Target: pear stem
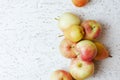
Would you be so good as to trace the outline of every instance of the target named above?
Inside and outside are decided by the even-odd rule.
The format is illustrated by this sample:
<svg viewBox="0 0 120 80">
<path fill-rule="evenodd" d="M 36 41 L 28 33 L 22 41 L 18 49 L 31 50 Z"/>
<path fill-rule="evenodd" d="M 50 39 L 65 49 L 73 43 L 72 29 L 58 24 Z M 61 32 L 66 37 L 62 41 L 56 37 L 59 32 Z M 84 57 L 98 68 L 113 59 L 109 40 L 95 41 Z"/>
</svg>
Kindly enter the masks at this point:
<svg viewBox="0 0 120 80">
<path fill-rule="evenodd" d="M 112 58 L 112 56 L 110 55 L 108 56 Z"/>
<path fill-rule="evenodd" d="M 59 21 L 59 16 L 57 18 L 53 18 L 58 21 Z"/>
<path fill-rule="evenodd" d="M 57 37 L 63 37 L 65 35 L 60 35 Z"/>
</svg>

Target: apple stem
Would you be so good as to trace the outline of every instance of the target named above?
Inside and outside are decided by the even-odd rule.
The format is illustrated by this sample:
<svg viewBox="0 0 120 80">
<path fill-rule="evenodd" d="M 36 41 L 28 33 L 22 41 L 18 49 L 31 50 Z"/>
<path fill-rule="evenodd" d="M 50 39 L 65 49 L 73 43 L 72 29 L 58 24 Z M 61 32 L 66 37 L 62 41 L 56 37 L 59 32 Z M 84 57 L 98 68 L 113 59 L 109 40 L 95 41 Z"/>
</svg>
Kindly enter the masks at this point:
<svg viewBox="0 0 120 80">
<path fill-rule="evenodd" d="M 71 46 L 71 48 L 74 48 L 76 46 Z"/>
<path fill-rule="evenodd" d="M 57 18 L 53 18 L 58 21 L 59 21 L 59 16 Z"/>
<path fill-rule="evenodd" d="M 63 37 L 65 35 L 60 35 L 57 37 Z"/>
<path fill-rule="evenodd" d="M 110 55 L 108 56 L 112 58 L 112 56 Z"/>
</svg>

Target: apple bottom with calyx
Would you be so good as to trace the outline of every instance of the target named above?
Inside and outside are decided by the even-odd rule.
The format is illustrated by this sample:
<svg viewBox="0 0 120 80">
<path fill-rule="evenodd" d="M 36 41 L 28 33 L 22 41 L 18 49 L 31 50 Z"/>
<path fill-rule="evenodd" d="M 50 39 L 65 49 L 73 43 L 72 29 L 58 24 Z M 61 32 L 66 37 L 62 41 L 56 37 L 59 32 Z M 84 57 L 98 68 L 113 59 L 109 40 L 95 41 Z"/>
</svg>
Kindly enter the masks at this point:
<svg viewBox="0 0 120 80">
<path fill-rule="evenodd" d="M 71 74 L 66 71 L 62 70 L 57 70 L 53 72 L 51 76 L 51 80 L 73 80 L 72 76 L 70 75 Z"/>
<path fill-rule="evenodd" d="M 94 42 L 97 48 L 97 54 L 95 58 L 95 60 L 102 60 L 107 58 L 111 56 L 109 55 L 108 51 L 104 45 L 99 42 Z"/>
<path fill-rule="evenodd" d="M 79 57 L 85 61 L 92 61 L 96 55 L 97 54 L 97 50 L 96 46 L 92 41 L 88 40 L 83 40 L 77 43 L 75 49 L 76 47 L 76 53 Z"/>
<path fill-rule="evenodd" d="M 67 29 L 64 31 L 64 34 L 65 38 L 66 38 L 73 42 L 77 42 L 81 40 L 84 36 L 84 31 L 82 27 L 78 25 L 73 25 L 71 26 Z"/>
<path fill-rule="evenodd" d="M 75 47 L 76 43 L 74 43 L 67 39 L 63 39 L 60 44 L 59 49 L 60 47 L 60 51 L 63 56 L 67 58 L 75 58 L 77 56 L 74 51 L 75 51 Z"/>
<path fill-rule="evenodd" d="M 91 76 L 94 72 L 94 63 L 92 62 L 83 61 L 83 60 L 79 58 L 74 58 L 76 59 L 72 59 L 72 61 L 70 65 L 70 73 L 74 79 L 79 80 L 83 80 Z"/>
<path fill-rule="evenodd" d="M 81 25 L 84 29 L 85 33 L 85 35 L 84 39 L 93 40 L 95 39 L 100 35 L 101 31 L 101 26 L 97 21 L 93 20 L 88 20 L 84 21 Z"/>
</svg>

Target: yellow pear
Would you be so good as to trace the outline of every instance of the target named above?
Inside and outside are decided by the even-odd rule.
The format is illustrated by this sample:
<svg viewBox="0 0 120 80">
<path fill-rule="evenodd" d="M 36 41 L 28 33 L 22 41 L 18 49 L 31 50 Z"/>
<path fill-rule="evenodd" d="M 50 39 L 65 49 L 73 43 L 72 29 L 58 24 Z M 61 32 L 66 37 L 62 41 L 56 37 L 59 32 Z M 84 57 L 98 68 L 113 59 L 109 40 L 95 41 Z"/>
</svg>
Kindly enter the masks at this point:
<svg viewBox="0 0 120 80">
<path fill-rule="evenodd" d="M 95 44 L 97 48 L 97 54 L 95 58 L 95 60 L 102 60 L 108 57 L 109 57 L 109 53 L 105 46 L 99 42 L 95 42 Z"/>
</svg>

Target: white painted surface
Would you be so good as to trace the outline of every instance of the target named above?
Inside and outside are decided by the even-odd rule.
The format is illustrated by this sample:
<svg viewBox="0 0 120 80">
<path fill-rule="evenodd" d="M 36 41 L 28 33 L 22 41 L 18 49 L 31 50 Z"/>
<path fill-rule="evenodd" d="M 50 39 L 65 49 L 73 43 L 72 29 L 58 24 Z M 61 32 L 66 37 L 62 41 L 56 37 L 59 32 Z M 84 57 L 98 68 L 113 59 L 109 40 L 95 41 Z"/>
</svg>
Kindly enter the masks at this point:
<svg viewBox="0 0 120 80">
<path fill-rule="evenodd" d="M 58 48 L 59 44 L 62 39 L 62 38 L 58 37 L 58 36 L 63 33 L 58 29 L 57 25 L 57 21 L 54 20 L 54 18 L 65 12 L 72 12 L 80 16 L 81 15 L 82 20 L 90 19 L 94 19 L 102 23 L 103 25 L 103 32 L 100 38 L 100 41 L 104 43 L 109 49 L 110 52 L 113 57 L 97 63 L 95 74 L 90 78 L 87 80 L 120 80 L 120 75 L 119 77 L 120 71 L 120 0 L 91 0 L 91 2 L 86 6 L 82 8 L 76 8 L 76 7 L 72 5 L 71 0 L 0 0 L 0 80 L 49 80 L 51 74 L 54 70 L 59 69 L 64 69 L 68 70 L 68 65 L 69 67 L 70 60 L 67 59 L 61 56 Z"/>
</svg>

